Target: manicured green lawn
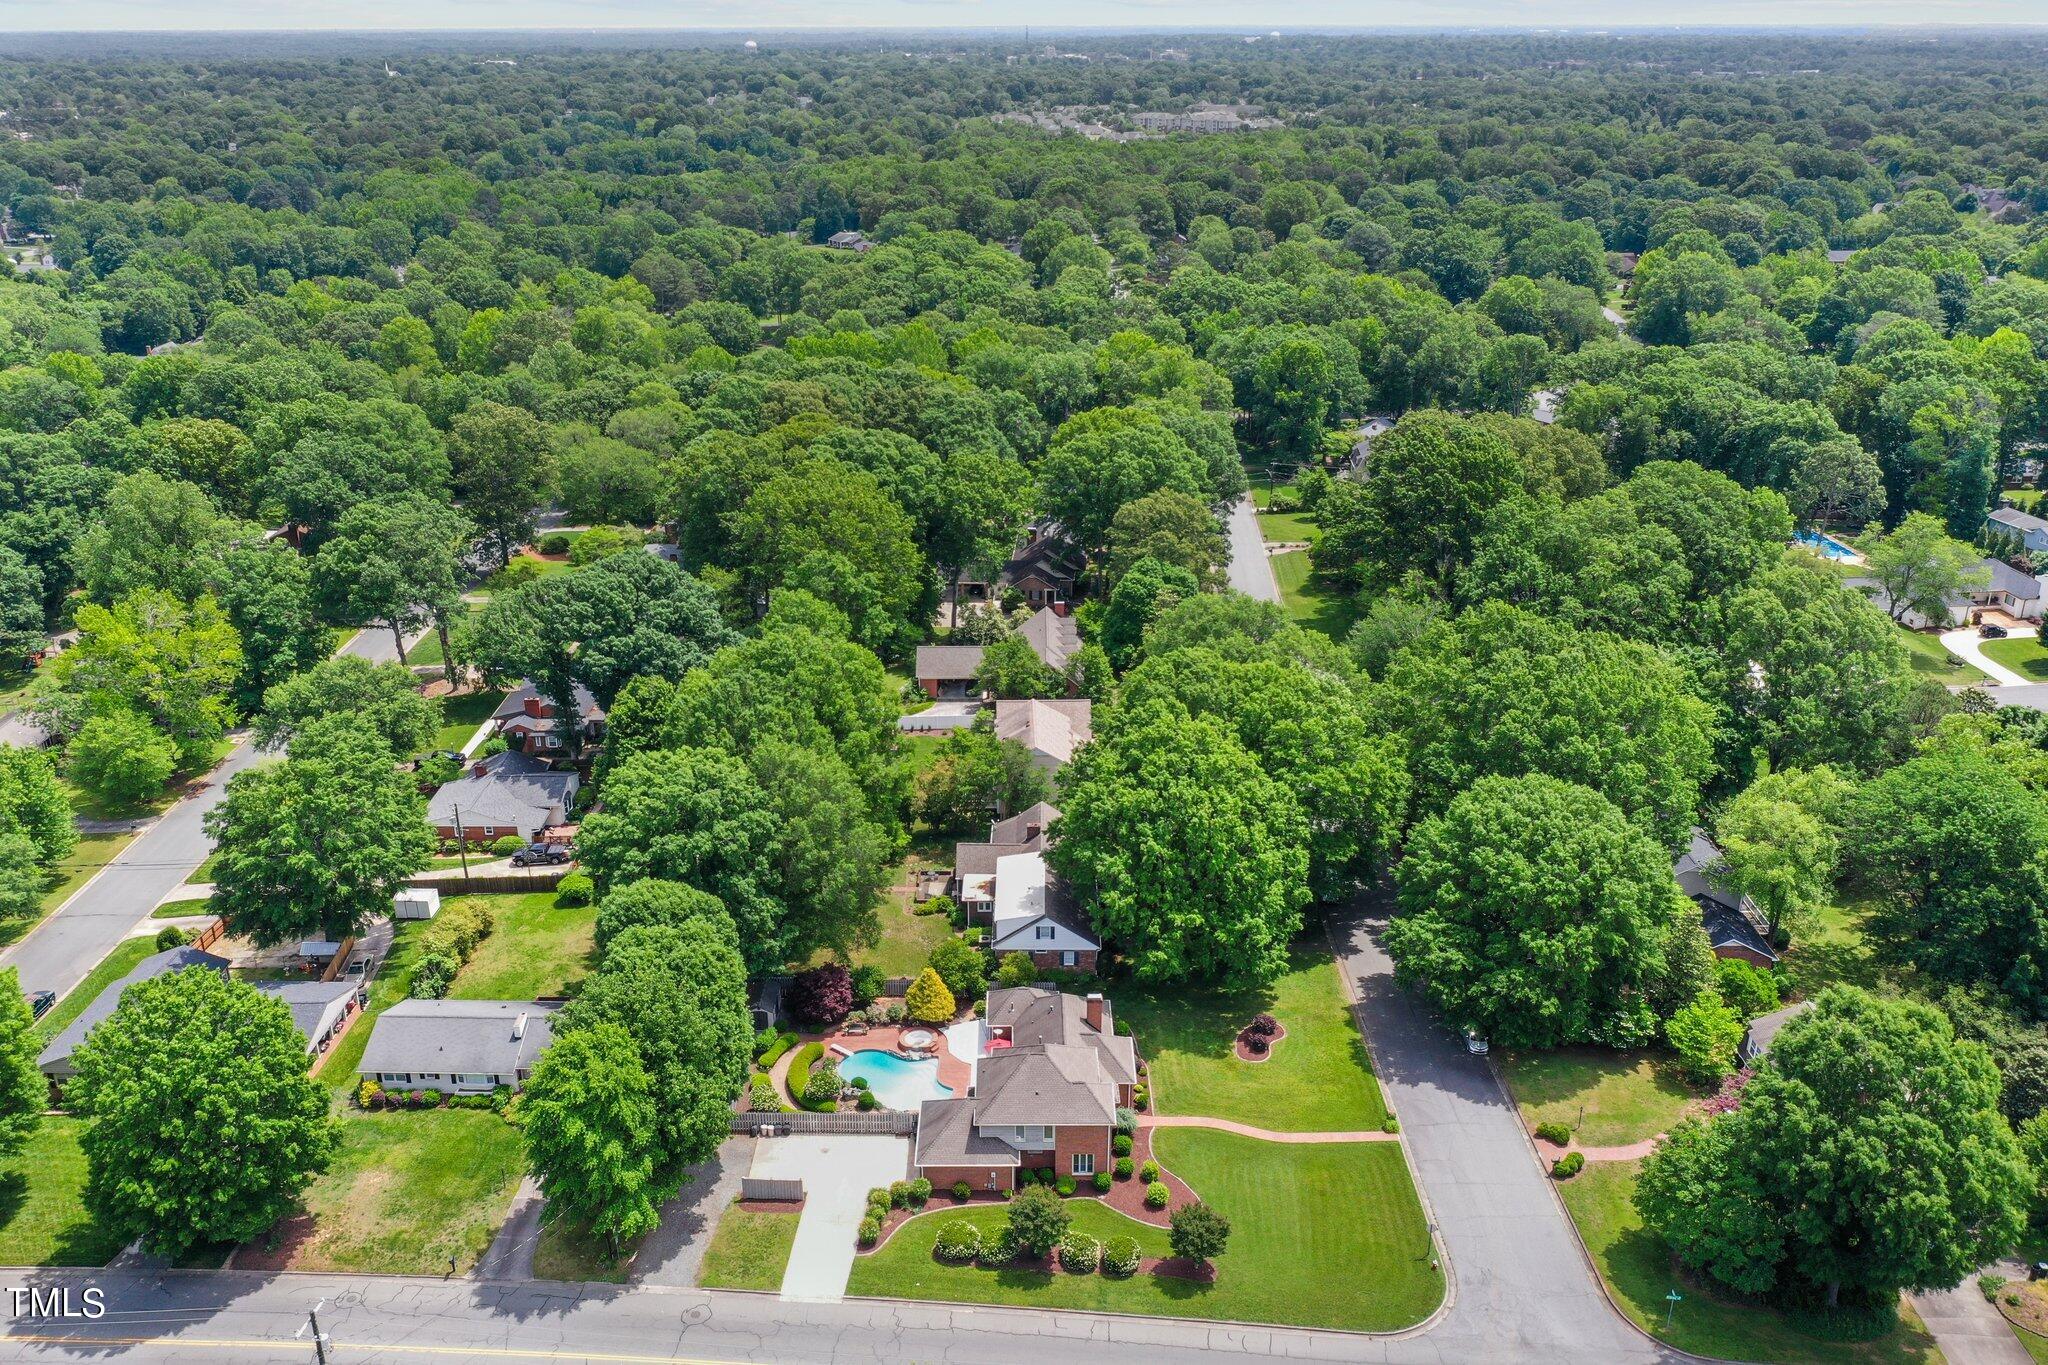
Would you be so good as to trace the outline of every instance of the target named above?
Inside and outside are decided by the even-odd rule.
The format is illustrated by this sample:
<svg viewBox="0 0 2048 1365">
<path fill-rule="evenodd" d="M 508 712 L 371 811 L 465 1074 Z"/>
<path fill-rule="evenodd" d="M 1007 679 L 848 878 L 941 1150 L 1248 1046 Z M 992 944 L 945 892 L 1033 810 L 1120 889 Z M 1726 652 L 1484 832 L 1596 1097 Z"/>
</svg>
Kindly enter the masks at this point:
<svg viewBox="0 0 2048 1365">
<path fill-rule="evenodd" d="M 185 880 L 186 885 L 208 884 L 212 881 L 214 867 L 217 860 L 217 855 L 209 855 Z"/>
<path fill-rule="evenodd" d="M 2029 1357 L 2040 1365 L 2048 1365 L 2048 1339 L 2026 1330 L 2014 1327 L 2014 1333 L 2023 1349 L 2028 1353 Z"/>
<path fill-rule="evenodd" d="M 1159 1157 L 1231 1221 L 1232 1235 L 1213 1284 L 1143 1274 L 1127 1279 L 942 1265 L 929 1254 L 940 1226 L 956 1217 L 970 1217 L 986 1231 L 1000 1227 L 1008 1214 L 999 1204 L 940 1209 L 907 1224 L 876 1254 L 856 1257 L 848 1294 L 1238 1320 L 1365 1331 L 1395 1330 L 1426 1318 L 1443 1297 L 1442 1279 L 1430 1269 L 1428 1232 L 1399 1147 L 1392 1143 L 1281 1145 L 1210 1130 L 1172 1129 L 1154 1134 Z M 1129 1234 L 1148 1257 L 1169 1255 L 1165 1230 L 1137 1223 L 1093 1200 L 1072 1200 L 1072 1227 L 1100 1239 Z"/>
<path fill-rule="evenodd" d="M 54 1265 L 103 1266 L 121 1250 L 120 1239 L 97 1230 L 86 1217 L 81 1201 L 88 1168 L 78 1140 L 85 1126 L 82 1121 L 66 1117 L 44 1117 L 20 1153 L 0 1163 L 0 1264 L 15 1266 Z"/>
<path fill-rule="evenodd" d="M 1984 682 L 1988 677 L 1982 670 L 1951 655 L 1937 636 L 1895 626 L 1894 634 L 1908 651 L 1910 665 L 1915 673 L 1933 678 L 1945 684 L 1967 684 Z M 1994 649 L 2000 645 L 2032 645 L 2032 641 L 2008 641 L 1986 641 L 1986 653 L 2001 662 L 2006 662 Z"/>
<path fill-rule="evenodd" d="M 1986 640 L 1981 647 L 1987 657 L 2033 680 L 2048 680 L 2048 648 L 2037 638 Z"/>
<path fill-rule="evenodd" d="M 1318 942 L 1298 943 L 1288 971 L 1269 988 L 1237 991 L 1186 985 L 1149 988 L 1133 983 L 1117 983 L 1112 992 L 1115 1019 L 1128 1025 L 1149 1068 L 1155 1109 L 1160 1113 L 1227 1118 L 1275 1131 L 1358 1131 L 1379 1129 L 1387 1116 L 1383 1099 L 1331 957 Z M 1249 1063 L 1235 1056 L 1235 1034 L 1258 1013 L 1272 1013 L 1287 1032 L 1263 1062 Z"/>
<path fill-rule="evenodd" d="M 1560 1186 L 1562 1196 L 1614 1297 L 1631 1319 L 1655 1336 L 1689 1352 L 1727 1359 L 1767 1362 L 1903 1362 L 1940 1360 L 1932 1339 L 1915 1324 L 1902 1323 L 1872 1335 L 1856 1317 L 1785 1312 L 1720 1297 L 1697 1281 L 1679 1284 L 1667 1243 L 1644 1225 L 1630 1201 L 1639 1163 L 1596 1163 Z M 1667 1294 L 1676 1286 L 1683 1296 L 1666 1330 Z"/>
<path fill-rule="evenodd" d="M 1671 1058 L 1593 1048 L 1569 1048 L 1546 1052 L 1502 1053 L 1500 1059 L 1525 1122 L 1531 1126 L 1558 1121 L 1574 1128 L 1582 1146 L 1619 1146 L 1666 1133 L 1698 1093 L 1685 1083 Z"/>
<path fill-rule="evenodd" d="M 553 892 L 481 896 L 494 914 L 494 928 L 454 980 L 449 995 L 459 999 L 525 1000 L 570 994 L 593 965 L 595 908 L 555 909 Z"/>
<path fill-rule="evenodd" d="M 331 1165 L 308 1189 L 302 1203 L 312 1218 L 311 1230 L 289 1252 L 289 1269 L 445 1275 L 452 1255 L 461 1274 L 483 1253 L 505 1216 L 523 1170 L 524 1149 L 516 1128 L 489 1110 L 440 1110 L 371 1113 L 343 1110 L 341 1145 Z"/>
<path fill-rule="evenodd" d="M 443 724 L 437 732 L 432 748 L 439 750 L 461 750 L 482 723 L 490 717 L 505 695 L 501 690 L 483 689 L 475 692 L 443 698 Z"/>
<path fill-rule="evenodd" d="M 143 937 L 123 940 L 68 993 L 38 1021 L 36 1027 L 42 1038 L 52 1038 L 74 1020 L 106 989 L 129 972 L 141 961 L 155 952 L 153 938 Z"/>
<path fill-rule="evenodd" d="M 1259 513 L 1257 520 L 1264 540 L 1271 543 L 1312 541 L 1320 530 L 1312 516 L 1304 512 L 1266 512 Z"/>
<path fill-rule="evenodd" d="M 608 1242 L 590 1235 L 587 1225 L 563 1219 L 544 1221 L 534 1248 L 533 1269 L 536 1278 L 569 1282 L 624 1283 L 630 1275 L 638 1242 L 623 1245 L 618 1259 L 612 1259 Z"/>
<path fill-rule="evenodd" d="M 736 1202 L 724 1211 L 699 1269 L 698 1282 L 701 1287 L 774 1291 L 780 1288 L 800 1219 L 797 1213 L 747 1211 Z"/>
<path fill-rule="evenodd" d="M 1361 610 L 1357 600 L 1312 574 L 1308 552 L 1293 550 L 1272 557 L 1272 566 L 1285 606 L 1292 618 L 1305 627 L 1319 631 L 1339 641 L 1343 640 L 1357 620 Z"/>
<path fill-rule="evenodd" d="M 2034 511 L 2044 496 L 2043 490 L 2010 488 L 2003 490 L 2002 495 L 2016 506 L 2027 511 Z"/>
</svg>

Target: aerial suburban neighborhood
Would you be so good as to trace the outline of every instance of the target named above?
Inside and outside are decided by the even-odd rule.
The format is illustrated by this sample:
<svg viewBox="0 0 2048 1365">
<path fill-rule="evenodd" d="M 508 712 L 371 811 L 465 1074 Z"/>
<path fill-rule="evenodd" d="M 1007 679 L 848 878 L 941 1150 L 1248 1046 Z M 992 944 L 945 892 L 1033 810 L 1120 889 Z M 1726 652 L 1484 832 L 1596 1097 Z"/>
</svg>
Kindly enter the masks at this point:
<svg viewBox="0 0 2048 1365">
<path fill-rule="evenodd" d="M 1302 30 L 1247 8 L 1112 14 L 886 1 L 855 16 L 792 4 L 660 30 L 633 6 L 376 9 L 77 6 L 0 20 L 0 631 L 0 1361 L 1179 1361 L 1231 1354 L 1326 1360 L 2020 1365 L 2048 1360 L 2048 48 L 2020 0 L 1989 0 L 1984 29 L 1858 27 L 1816 0 L 1585 12 L 1379 14 L 1399 30 Z"/>
</svg>

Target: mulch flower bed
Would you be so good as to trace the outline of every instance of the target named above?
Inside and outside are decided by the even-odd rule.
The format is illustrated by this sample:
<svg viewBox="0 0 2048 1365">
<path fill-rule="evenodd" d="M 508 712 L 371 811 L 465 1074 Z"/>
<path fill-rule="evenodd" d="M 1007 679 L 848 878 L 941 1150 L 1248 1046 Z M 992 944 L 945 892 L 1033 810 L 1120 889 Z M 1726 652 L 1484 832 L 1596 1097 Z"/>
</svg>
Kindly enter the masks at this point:
<svg viewBox="0 0 2048 1365">
<path fill-rule="evenodd" d="M 1152 1144 L 1152 1129 L 1140 1127 L 1135 1136 L 1132 1154 L 1133 1174 L 1129 1180 L 1113 1181 L 1109 1193 L 1095 1196 L 1110 1207 L 1133 1218 L 1154 1226 L 1168 1226 L 1171 1211 L 1198 1200 L 1188 1185 L 1162 1164 L 1160 1178 L 1169 1188 L 1169 1203 L 1167 1209 L 1151 1209 L 1144 1204 L 1146 1185 L 1139 1175 L 1146 1161 L 1155 1159 Z"/>
<path fill-rule="evenodd" d="M 1147 1257 L 1141 1259 L 1137 1271 L 1131 1276 L 1103 1276 L 1107 1278 L 1134 1278 L 1139 1275 L 1149 1275 L 1186 1280 L 1198 1283 L 1215 1283 L 1217 1269 L 1213 1263 L 1198 1266 L 1185 1258 L 1171 1257 L 1163 1258 Z M 1002 1264 L 981 1258 L 975 1263 L 986 1268 L 999 1265 L 1007 1269 L 1020 1269 L 1058 1275 L 1096 1276 L 1105 1274 L 1099 1267 L 1092 1271 L 1071 1271 L 1061 1265 L 1055 1253 L 1043 1258 L 1023 1253 Z M 940 1260 L 934 1252 L 933 1259 L 940 1264 L 950 1264 Z"/>
<path fill-rule="evenodd" d="M 1241 1060 L 1253 1063 L 1265 1062 L 1270 1059 L 1273 1050 L 1288 1035 L 1284 1026 L 1279 1026 L 1273 1034 L 1266 1036 L 1267 1050 L 1263 1053 L 1254 1053 L 1247 1044 L 1252 1034 L 1252 1026 L 1248 1025 L 1237 1036 L 1234 1044 L 1236 1056 Z"/>
<path fill-rule="evenodd" d="M 737 1206 L 744 1211 L 756 1213 L 800 1214 L 806 1203 L 805 1199 L 789 1200 L 752 1200 L 742 1199 L 737 1201 Z"/>
</svg>

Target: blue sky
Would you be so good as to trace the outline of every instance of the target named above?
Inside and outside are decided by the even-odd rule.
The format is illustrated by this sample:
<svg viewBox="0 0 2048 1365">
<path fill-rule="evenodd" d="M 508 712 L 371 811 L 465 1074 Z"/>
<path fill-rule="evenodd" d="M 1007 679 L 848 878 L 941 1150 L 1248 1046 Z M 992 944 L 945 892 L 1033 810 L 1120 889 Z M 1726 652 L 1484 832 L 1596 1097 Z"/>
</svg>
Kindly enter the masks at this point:
<svg viewBox="0 0 2048 1365">
<path fill-rule="evenodd" d="M 1249 33 L 1298 26 L 1476 26 L 1492 28 L 1680 24 L 1692 26 L 2048 24 L 2048 0 L 1281 0 L 1277 3 L 1247 3 L 1243 0 L 857 0 L 527 0 L 58 0 L 0 0 L 0 30 L 501 29 L 647 28 L 752 29 L 765 36 L 777 29 L 1106 26 L 1180 29 L 1241 25 Z"/>
</svg>

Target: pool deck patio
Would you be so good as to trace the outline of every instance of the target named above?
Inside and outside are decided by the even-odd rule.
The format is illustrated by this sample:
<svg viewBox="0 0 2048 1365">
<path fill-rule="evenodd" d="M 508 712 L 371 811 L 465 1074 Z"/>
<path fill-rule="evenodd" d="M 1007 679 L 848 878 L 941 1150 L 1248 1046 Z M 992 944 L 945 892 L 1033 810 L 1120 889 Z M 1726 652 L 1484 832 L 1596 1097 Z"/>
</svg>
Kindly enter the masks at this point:
<svg viewBox="0 0 2048 1365">
<path fill-rule="evenodd" d="M 908 1023 L 901 1025 L 869 1025 L 863 1033 L 848 1032 L 844 1026 L 828 1032 L 800 1035 L 804 1042 L 820 1042 L 828 1055 L 843 1056 L 866 1048 L 897 1052 L 903 1033 L 922 1029 L 935 1036 L 931 1051 L 938 1063 L 937 1080 L 957 1097 L 966 1094 L 973 1081 L 973 1058 L 960 1056 L 954 1051 L 956 1022 L 950 1026 L 936 1026 Z M 786 1066 L 778 1066 L 777 1086 L 787 1092 Z"/>
</svg>

